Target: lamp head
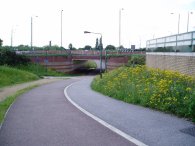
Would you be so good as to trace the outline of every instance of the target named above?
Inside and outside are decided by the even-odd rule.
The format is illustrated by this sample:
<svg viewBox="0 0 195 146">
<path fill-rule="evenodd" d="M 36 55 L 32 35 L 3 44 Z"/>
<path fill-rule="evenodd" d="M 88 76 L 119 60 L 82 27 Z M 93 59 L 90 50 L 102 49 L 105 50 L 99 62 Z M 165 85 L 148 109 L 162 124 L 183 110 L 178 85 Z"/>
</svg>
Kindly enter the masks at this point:
<svg viewBox="0 0 195 146">
<path fill-rule="evenodd" d="M 86 31 L 83 32 L 86 33 L 90 33 L 92 32 Z"/>
</svg>

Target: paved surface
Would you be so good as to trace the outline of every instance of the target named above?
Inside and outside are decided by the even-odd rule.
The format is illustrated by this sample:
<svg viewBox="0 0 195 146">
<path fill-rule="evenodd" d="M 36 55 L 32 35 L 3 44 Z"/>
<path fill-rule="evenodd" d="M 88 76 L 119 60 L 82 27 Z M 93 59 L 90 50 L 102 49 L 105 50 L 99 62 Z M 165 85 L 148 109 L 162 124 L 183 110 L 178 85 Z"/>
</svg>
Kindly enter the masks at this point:
<svg viewBox="0 0 195 146">
<path fill-rule="evenodd" d="M 134 146 L 134 145 L 122 137 L 116 134 L 110 130 L 101 125 L 97 122 L 87 116 L 74 107 L 64 96 L 64 88 L 68 85 L 79 80 L 75 79 L 70 79 L 68 80 L 64 80 L 41 86 L 33 89 L 17 98 L 17 99 L 10 109 L 8 113 L 0 131 L 0 146 L 127 146 Z M 75 90 L 75 91 L 71 90 L 79 95 L 80 93 Z M 86 90 L 81 92 L 87 92 Z"/>
<path fill-rule="evenodd" d="M 88 77 L 83 80 L 77 82 L 68 88 L 67 92 L 70 98 L 76 103 L 84 109 L 103 120 L 110 124 L 140 141 L 148 145 L 153 146 L 195 146 L 195 137 L 185 133 L 181 132 L 183 129 L 190 128 L 194 128 L 195 125 L 183 119 L 156 111 L 141 107 L 129 104 L 107 97 L 95 92 L 90 89 L 90 83 L 92 79 Z"/>
<path fill-rule="evenodd" d="M 19 90 L 23 89 L 30 86 L 37 85 L 41 85 L 57 81 L 61 80 L 61 78 L 56 77 L 54 78 L 50 77 L 52 78 L 47 77 L 49 78 L 46 78 L 30 82 L 26 83 L 18 84 L 15 85 L 2 88 L 0 88 L 0 101 L 4 100 L 5 98 L 12 95 Z"/>
</svg>

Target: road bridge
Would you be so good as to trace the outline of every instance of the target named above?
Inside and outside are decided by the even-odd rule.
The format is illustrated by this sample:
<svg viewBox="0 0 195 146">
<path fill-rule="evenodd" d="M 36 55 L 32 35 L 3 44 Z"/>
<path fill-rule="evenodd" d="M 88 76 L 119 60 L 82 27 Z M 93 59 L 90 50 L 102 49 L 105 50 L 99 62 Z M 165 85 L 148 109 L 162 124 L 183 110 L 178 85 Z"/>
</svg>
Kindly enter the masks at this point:
<svg viewBox="0 0 195 146">
<path fill-rule="evenodd" d="M 65 72 L 70 72 L 82 66 L 85 62 L 89 60 L 93 60 L 97 63 L 97 67 L 100 67 L 100 51 L 90 50 L 42 50 L 40 51 L 24 51 L 19 53 L 24 54 L 25 54 L 30 58 L 32 62 L 41 64 L 48 68 L 54 69 L 57 71 L 67 73 Z M 126 52 L 108 51 L 104 51 L 106 50 L 102 51 L 102 65 L 103 69 L 106 69 L 111 70 L 121 66 L 127 64 L 129 56 L 133 55 L 134 54 L 138 54 L 145 55 L 145 52 L 140 51 L 132 52 Z"/>
</svg>

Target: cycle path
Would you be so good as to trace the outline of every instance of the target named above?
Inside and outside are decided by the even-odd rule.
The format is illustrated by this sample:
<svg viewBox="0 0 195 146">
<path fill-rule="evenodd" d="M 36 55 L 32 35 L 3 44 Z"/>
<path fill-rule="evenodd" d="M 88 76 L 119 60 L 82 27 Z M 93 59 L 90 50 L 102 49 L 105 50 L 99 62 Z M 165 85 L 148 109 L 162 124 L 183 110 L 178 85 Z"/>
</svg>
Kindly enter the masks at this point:
<svg viewBox="0 0 195 146">
<path fill-rule="evenodd" d="M 41 85 L 50 83 L 61 80 L 62 79 L 67 79 L 67 77 L 61 77 L 63 78 L 55 77 L 44 77 L 44 79 L 41 79 L 25 83 L 17 84 L 11 86 L 7 86 L 2 88 L 0 88 L 0 102 L 4 100 L 7 97 L 12 95 L 18 91 L 25 88 L 36 85 Z"/>
<path fill-rule="evenodd" d="M 107 128 L 103 126 L 80 111 L 76 108 L 65 98 L 64 93 L 64 88 L 74 82 L 78 81 L 80 79 L 69 79 L 65 80 L 59 81 L 45 85 L 35 88 L 28 92 L 18 97 L 14 103 L 9 110 L 6 117 L 4 122 L 0 130 L 0 146 L 65 146 L 129 146 L 133 146 L 135 145 Z M 79 94 L 76 88 L 74 92 Z"/>
<path fill-rule="evenodd" d="M 91 90 L 90 85 L 93 78 L 91 77 L 86 77 L 86 78 L 75 83 L 70 86 L 66 91 L 71 100 L 79 106 L 100 119 L 113 126 L 125 133 L 149 146 L 195 146 L 195 135 L 193 136 L 188 133 L 184 133 L 183 131 L 195 133 L 195 125 L 187 120 L 168 114 L 157 111 L 152 110 L 148 108 L 125 103 L 121 101 L 113 99 Z"/>
</svg>

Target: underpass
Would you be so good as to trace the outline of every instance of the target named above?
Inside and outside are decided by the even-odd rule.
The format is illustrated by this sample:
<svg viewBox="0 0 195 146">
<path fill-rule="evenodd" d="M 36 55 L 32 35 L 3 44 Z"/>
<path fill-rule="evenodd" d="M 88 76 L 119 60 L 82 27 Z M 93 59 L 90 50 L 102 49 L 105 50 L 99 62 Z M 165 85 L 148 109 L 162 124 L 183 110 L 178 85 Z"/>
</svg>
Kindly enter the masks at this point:
<svg viewBox="0 0 195 146">
<path fill-rule="evenodd" d="M 67 73 L 72 72 L 76 70 L 81 67 L 84 62 L 88 60 L 93 60 L 95 61 L 97 65 L 97 69 L 100 69 L 100 59 L 101 57 L 102 65 L 102 70 L 111 70 L 119 67 L 124 65 L 128 63 L 129 56 L 137 54 L 141 55 L 145 55 L 145 52 L 139 51 L 141 52 L 135 51 L 137 52 L 120 52 L 114 51 L 116 52 L 110 51 L 102 51 L 102 55 L 101 56 L 100 51 L 90 50 L 87 51 L 83 50 L 79 50 L 69 51 L 71 50 L 66 51 L 62 50 L 58 51 L 52 50 L 44 50 L 40 51 L 32 51 L 24 52 L 24 54 L 28 56 L 32 62 L 40 64 L 46 67 L 46 68 L 50 68 L 55 70 L 59 72 Z M 81 62 L 80 63 L 75 63 L 76 60 Z"/>
</svg>

